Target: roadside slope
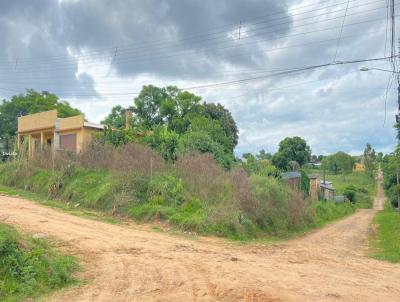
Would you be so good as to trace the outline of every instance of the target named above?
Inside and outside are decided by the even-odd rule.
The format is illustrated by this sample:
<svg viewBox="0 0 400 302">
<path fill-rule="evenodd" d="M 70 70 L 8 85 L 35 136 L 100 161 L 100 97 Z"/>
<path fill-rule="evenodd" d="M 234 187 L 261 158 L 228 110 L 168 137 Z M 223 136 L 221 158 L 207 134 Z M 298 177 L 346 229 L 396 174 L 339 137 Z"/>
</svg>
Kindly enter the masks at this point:
<svg viewBox="0 0 400 302">
<path fill-rule="evenodd" d="M 218 240 L 202 239 L 192 241 L 159 233 L 145 231 L 133 226 L 117 226 L 73 216 L 19 198 L 0 196 L 0 218 L 3 222 L 19 226 L 25 231 L 45 233 L 62 241 L 63 247 L 80 257 L 88 284 L 82 287 L 70 289 L 51 297 L 52 301 L 398 301 L 400 290 L 397 283 L 400 278 L 400 266 L 370 259 L 365 256 L 366 240 L 373 215 L 383 204 L 383 194 L 379 178 L 375 209 L 362 210 L 349 217 L 303 237 L 270 247 L 258 246 L 238 246 Z"/>
</svg>

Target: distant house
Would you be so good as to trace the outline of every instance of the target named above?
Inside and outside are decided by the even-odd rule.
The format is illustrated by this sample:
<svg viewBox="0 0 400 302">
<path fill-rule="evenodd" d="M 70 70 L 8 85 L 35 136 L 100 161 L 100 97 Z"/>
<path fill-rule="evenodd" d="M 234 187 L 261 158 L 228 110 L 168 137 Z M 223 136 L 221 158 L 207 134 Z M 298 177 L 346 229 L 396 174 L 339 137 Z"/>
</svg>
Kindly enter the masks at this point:
<svg viewBox="0 0 400 302">
<path fill-rule="evenodd" d="M 88 144 L 93 134 L 105 130 L 102 125 L 86 122 L 83 115 L 79 115 L 65 118 L 58 118 L 58 113 L 56 109 L 48 111 L 22 116 L 18 118 L 18 138 L 17 142 L 19 148 L 22 142 L 27 141 L 29 155 L 32 156 L 37 149 L 46 146 L 50 148 L 54 151 L 60 151 L 67 150 L 76 153 L 80 152 L 86 144 Z"/>
<path fill-rule="evenodd" d="M 322 166 L 321 162 L 312 162 L 311 164 L 313 168 L 320 168 Z"/>
<path fill-rule="evenodd" d="M 334 200 L 335 198 L 335 193 L 336 189 L 333 187 L 332 182 L 328 181 L 321 180 L 320 182 L 320 186 L 321 198 L 323 198 L 325 200 Z"/>
<path fill-rule="evenodd" d="M 353 171 L 356 172 L 364 172 L 365 170 L 365 165 L 362 163 L 356 163 L 353 168 Z"/>
<path fill-rule="evenodd" d="M 282 179 L 287 183 L 293 188 L 296 190 L 300 190 L 301 178 L 301 173 L 299 172 L 286 172 L 281 174 Z"/>
</svg>

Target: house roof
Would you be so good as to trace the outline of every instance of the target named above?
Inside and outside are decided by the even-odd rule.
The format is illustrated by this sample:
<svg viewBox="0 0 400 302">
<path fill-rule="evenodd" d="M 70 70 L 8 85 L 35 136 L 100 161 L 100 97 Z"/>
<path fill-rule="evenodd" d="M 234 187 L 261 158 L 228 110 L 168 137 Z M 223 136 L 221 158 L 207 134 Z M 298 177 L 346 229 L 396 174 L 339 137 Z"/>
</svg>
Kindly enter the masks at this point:
<svg viewBox="0 0 400 302">
<path fill-rule="evenodd" d="M 283 179 L 290 179 L 299 178 L 301 177 L 301 173 L 299 172 L 284 172 L 286 173 L 282 173 L 281 175 Z"/>
<path fill-rule="evenodd" d="M 335 189 L 332 184 L 332 182 L 327 181 L 323 182 L 325 181 L 321 181 L 320 186 L 322 188 L 332 191 L 336 190 Z"/>
<path fill-rule="evenodd" d="M 102 129 L 102 130 L 104 129 L 104 125 L 92 123 L 90 122 L 86 122 L 85 120 L 84 125 L 84 127 L 86 127 L 98 129 Z"/>
</svg>

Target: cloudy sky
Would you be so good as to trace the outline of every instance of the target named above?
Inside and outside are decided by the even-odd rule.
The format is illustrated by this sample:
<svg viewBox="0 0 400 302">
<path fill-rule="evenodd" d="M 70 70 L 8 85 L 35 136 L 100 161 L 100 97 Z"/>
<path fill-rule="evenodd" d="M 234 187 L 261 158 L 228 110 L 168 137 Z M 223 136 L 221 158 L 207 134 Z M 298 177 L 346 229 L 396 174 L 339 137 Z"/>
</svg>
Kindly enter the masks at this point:
<svg viewBox="0 0 400 302">
<path fill-rule="evenodd" d="M 236 153 L 255 152 L 261 149 L 274 153 L 280 140 L 287 136 L 301 136 L 307 139 L 315 154 L 324 154 L 340 150 L 353 153 L 361 152 L 367 142 L 383 152 L 390 151 L 395 146 L 394 117 L 396 110 L 396 80 L 390 84 L 391 74 L 378 71 L 359 72 L 361 66 L 389 69 L 391 64 L 386 60 L 333 66 L 283 75 L 282 71 L 300 67 L 334 62 L 386 57 L 390 52 L 389 46 L 386 0 L 280 0 L 193 0 L 189 1 L 181 0 L 5 0 L 0 2 L 0 99 L 7 99 L 30 88 L 52 92 L 81 109 L 92 123 L 101 121 L 115 105 L 129 106 L 143 85 L 152 84 L 159 86 L 176 85 L 201 96 L 205 101 L 222 103 L 232 112 L 240 130 L 240 139 Z"/>
</svg>

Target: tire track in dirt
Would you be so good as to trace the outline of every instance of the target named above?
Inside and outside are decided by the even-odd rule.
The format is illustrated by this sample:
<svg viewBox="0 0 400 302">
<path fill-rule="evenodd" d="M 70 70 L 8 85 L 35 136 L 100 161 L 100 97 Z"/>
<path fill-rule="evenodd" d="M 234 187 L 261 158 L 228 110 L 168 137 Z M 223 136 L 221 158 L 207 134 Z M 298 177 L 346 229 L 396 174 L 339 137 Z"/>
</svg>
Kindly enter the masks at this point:
<svg viewBox="0 0 400 302">
<path fill-rule="evenodd" d="M 79 275 L 87 281 L 86 285 L 59 292 L 46 299 L 52 301 L 219 301 L 399 301 L 400 289 L 397 283 L 400 278 L 400 266 L 370 259 L 365 256 L 367 236 L 373 216 L 382 204 L 384 198 L 379 179 L 377 196 L 375 200 L 376 209 L 360 210 L 356 214 L 297 239 L 267 247 L 257 245 L 239 246 L 217 239 L 204 238 L 194 241 L 146 230 L 136 225 L 127 226 L 113 225 L 69 215 L 20 198 L 0 196 L 0 217 L 5 217 L 7 223 L 15 225 L 28 233 L 45 233 L 57 240 L 59 247 L 78 256 L 81 260 L 84 271 Z"/>
</svg>

